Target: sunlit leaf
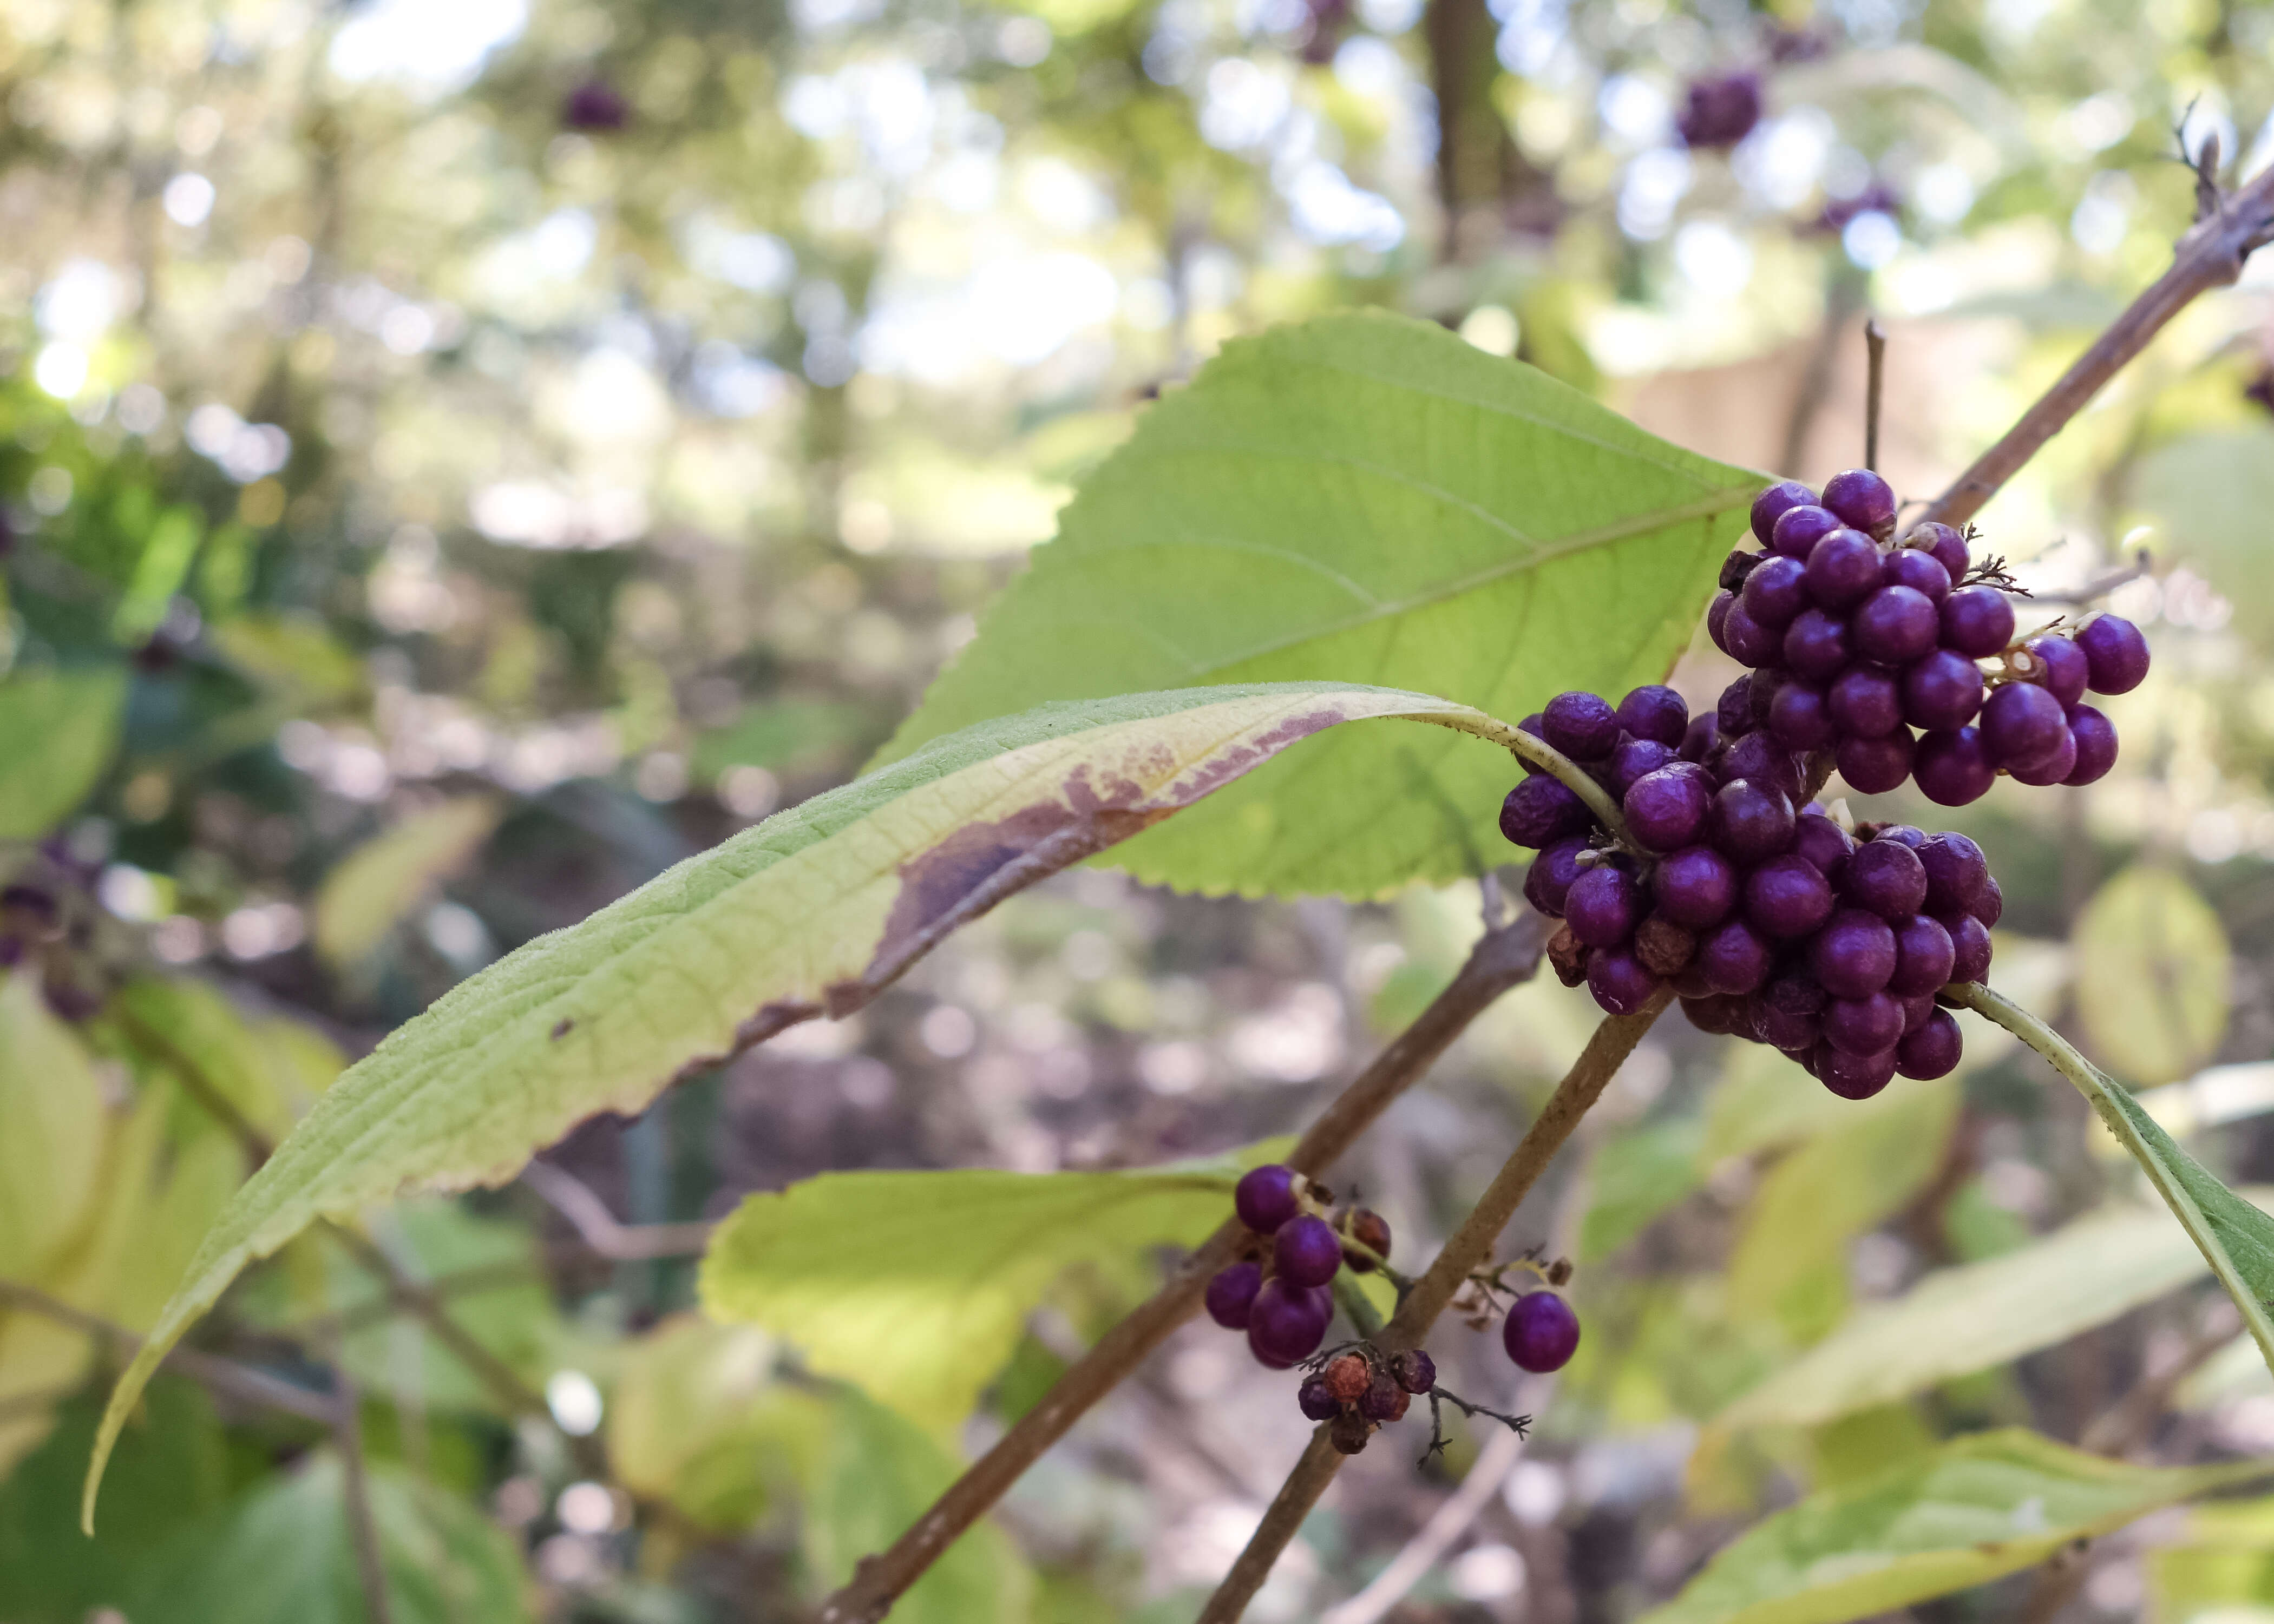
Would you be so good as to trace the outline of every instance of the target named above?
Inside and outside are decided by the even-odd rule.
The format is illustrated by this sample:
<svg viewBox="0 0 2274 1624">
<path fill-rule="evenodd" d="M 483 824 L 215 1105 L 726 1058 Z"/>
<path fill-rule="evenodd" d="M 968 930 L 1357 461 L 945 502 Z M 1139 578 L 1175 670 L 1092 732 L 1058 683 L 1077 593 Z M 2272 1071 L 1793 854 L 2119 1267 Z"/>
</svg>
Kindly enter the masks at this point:
<svg viewBox="0 0 2274 1624">
<path fill-rule="evenodd" d="M 2074 931 L 2078 1013 L 2093 1049 L 2114 1071 L 2140 1085 L 2167 1083 L 2187 1076 L 2215 1050 L 2227 1028 L 2231 951 L 2215 911 L 2183 877 L 2165 868 L 2142 863 L 2127 869 L 2101 886 L 2078 920 Z"/>
<path fill-rule="evenodd" d="M 2224 1620 L 2225 1624 L 2261 1624 L 2274 1613 L 2274 1499 L 2249 1499 L 2192 1507 L 2178 1536 L 2149 1553 L 2145 1563 L 2154 1599 L 2154 1618 L 2173 1620 Z"/>
<path fill-rule="evenodd" d="M 1196 379 L 1148 409 L 1133 438 L 1090 476 L 1029 568 L 983 619 L 980 631 L 886 749 L 888 758 L 973 722 L 1042 702 L 1197 682 L 1333 677 L 1414 688 L 1519 718 L 1565 687 L 1609 693 L 1661 678 L 1690 640 L 1722 557 L 1740 535 L 1760 477 L 1679 450 L 1533 368 L 1488 356 L 1431 324 L 1370 313 L 1341 313 L 1229 343 Z M 1347 735 L 1260 773 L 1193 817 L 1133 841 L 1113 859 L 1142 878 L 1209 892 L 1374 894 L 1415 879 L 1442 881 L 1504 860 L 1495 812 L 1511 781 L 1504 764 L 1428 735 Z"/>
<path fill-rule="evenodd" d="M 108 767 L 117 745 L 126 691 L 124 673 L 116 666 L 94 669 L 17 671 L 0 680 L 0 839 L 28 838 L 46 833 L 80 804 Z"/>
<path fill-rule="evenodd" d="M 102 1094 L 86 1050 L 71 1029 L 49 1013 L 41 997 L 37 974 L 19 972 L 0 979 L 0 1274 L 30 1281 L 44 1274 L 78 1230 L 96 1192 L 95 1179 L 107 1133 Z"/>
<path fill-rule="evenodd" d="M 154 1365 L 248 1261 L 274 1252 L 320 1216 L 345 1216 L 413 1187 L 452 1189 L 502 1182 L 581 1119 L 602 1110 L 638 1111 L 666 1085 L 803 1019 L 858 1009 L 945 935 L 1020 889 L 1178 811 L 1310 735 L 1356 718 L 1404 717 L 1504 741 L 1510 730 L 1465 706 L 1397 691 L 1315 683 L 1142 695 L 1043 709 L 975 728 L 750 829 L 567 929 L 537 940 L 464 982 L 391 1035 L 321 1096 L 206 1237 L 187 1279 L 115 1390 L 103 1441 L 112 1435 Z M 102 1471 L 101 1450 L 90 1466 L 88 1508 Z"/>
<path fill-rule="evenodd" d="M 1657 1217 L 1680 1202 L 1698 1188 L 1706 1171 L 1698 1153 L 1704 1130 L 1697 1120 L 1686 1118 L 1630 1130 L 1612 1139 L 1589 1162 L 1587 1172 L 1589 1204 L 1580 1230 L 1579 1256 L 1581 1261 L 1600 1260 L 1625 1244 Z"/>
<path fill-rule="evenodd" d="M 2256 1462 L 2176 1470 L 2141 1469 L 2076 1451 L 2022 1429 L 2008 1429 L 1962 1438 L 1868 1479 L 1815 1495 L 1761 1522 L 1723 1549 L 1673 1602 L 1644 1614 L 1638 1624 L 1839 1624 L 1981 1583 L 2036 1563 L 2069 1542 L 2105 1533 L 2155 1508 L 2274 1470 Z"/>
<path fill-rule="evenodd" d="M 2267 514 L 2274 509 L 2274 430 L 2261 424 L 2193 433 L 2150 448 L 2129 470 L 2129 500 L 2159 528 L 2158 545 L 2187 561 L 2232 603 L 2235 628 L 2264 648 L 2274 647 L 2274 597 L 2263 590 Z"/>
<path fill-rule="evenodd" d="M 373 950 L 397 924 L 430 900 L 436 886 L 467 867 L 494 830 L 502 808 L 491 798 L 476 796 L 445 802 L 409 816 L 354 849 L 327 875 L 315 902 L 313 936 L 318 952 L 335 968 L 354 964 Z"/>
<path fill-rule="evenodd" d="M 962 1419 L 1014 1348 L 1027 1317 L 1065 1267 L 1084 1259 L 1133 1253 L 1155 1244 L 1196 1245 L 1227 1215 L 1233 1176 L 1179 1171 L 1029 1174 L 974 1170 L 830 1174 L 747 1200 L 719 1227 L 703 1266 L 703 1300 L 715 1316 L 759 1324 L 794 1342 L 810 1368 L 845 1378 L 929 1427 Z"/>
</svg>

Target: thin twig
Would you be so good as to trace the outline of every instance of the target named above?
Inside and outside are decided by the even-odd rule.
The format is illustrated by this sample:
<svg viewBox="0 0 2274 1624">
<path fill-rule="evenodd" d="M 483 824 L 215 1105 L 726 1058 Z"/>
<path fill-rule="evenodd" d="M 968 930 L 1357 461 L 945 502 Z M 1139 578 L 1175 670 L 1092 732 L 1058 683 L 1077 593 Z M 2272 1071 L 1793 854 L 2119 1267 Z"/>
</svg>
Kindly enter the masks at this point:
<svg viewBox="0 0 2274 1624">
<path fill-rule="evenodd" d="M 2070 593 L 2030 593 L 2029 601 L 2035 605 L 2084 606 L 2092 604 L 2124 585 L 2152 574 L 2152 557 L 2145 548 L 2140 550 L 2131 566 L 2098 577 Z"/>
<path fill-rule="evenodd" d="M 1494 1180 L 1379 1337 L 1376 1345 L 1389 1354 L 1417 1347 L 1473 1270 L 1488 1259 L 1507 1223 L 1555 1154 L 1575 1130 L 1634 1048 L 1673 998 L 1663 989 L 1634 1015 L 1605 1019 Z M 1246 1546 L 1200 1615 L 1197 1624 L 1235 1624 L 1345 1459 L 1329 1441 L 1329 1426 L 1322 1423 Z"/>
<path fill-rule="evenodd" d="M 333 1420 L 333 1410 L 322 1396 L 255 1368 L 226 1358 L 177 1346 L 168 1353 L 163 1365 L 201 1384 L 218 1395 L 284 1412 L 328 1427 Z M 19 1311 L 34 1313 L 104 1342 L 129 1356 L 140 1347 L 143 1338 L 132 1330 L 58 1299 L 34 1287 L 0 1278 L 0 1301 Z"/>
<path fill-rule="evenodd" d="M 372 1508 L 368 1474 L 360 1427 L 360 1395 L 343 1359 L 338 1338 L 332 1338 L 326 1350 L 333 1365 L 335 1387 L 332 1425 L 334 1442 L 342 1462 L 343 1504 L 369 1624 L 392 1624 L 392 1612 L 380 1537 Z"/>
<path fill-rule="evenodd" d="M 1864 467 L 1875 471 L 1878 468 L 1882 411 L 1886 335 L 1875 318 L 1867 320 L 1863 330 L 1867 350 L 1867 372 L 1864 453 Z"/>
<path fill-rule="evenodd" d="M 2172 267 L 2149 287 L 2021 418 L 1920 515 L 1920 520 L 1962 525 L 2087 404 L 2106 382 L 2148 344 L 2180 311 L 2203 292 L 2237 282 L 2248 256 L 2274 238 L 2274 166 L 2268 167 L 2234 193 L 2220 198 L 2180 240 Z"/>
<path fill-rule="evenodd" d="M 627 1225 L 616 1219 L 599 1195 L 566 1170 L 539 1160 L 531 1162 L 521 1173 L 521 1180 L 571 1224 L 588 1248 L 602 1257 L 618 1260 L 644 1260 L 697 1254 L 705 1250 L 714 1226 L 704 1222 Z"/>
<path fill-rule="evenodd" d="M 850 1581 L 824 1603 L 818 1624 L 871 1624 L 999 1499 L 1036 1459 L 1200 1307 L 1208 1279 L 1236 1257 L 1251 1238 L 1236 1220 L 1226 1222 L 1156 1295 L 1128 1315 L 1062 1374 L 1043 1398 L 979 1460 L 889 1549 L 859 1562 Z M 1355 1079 L 1308 1130 L 1287 1158 L 1287 1164 L 1307 1174 L 1321 1173 L 1344 1154 L 1495 1000 L 1536 973 L 1547 931 L 1547 922 L 1527 910 L 1480 938 L 1448 988 Z"/>
</svg>

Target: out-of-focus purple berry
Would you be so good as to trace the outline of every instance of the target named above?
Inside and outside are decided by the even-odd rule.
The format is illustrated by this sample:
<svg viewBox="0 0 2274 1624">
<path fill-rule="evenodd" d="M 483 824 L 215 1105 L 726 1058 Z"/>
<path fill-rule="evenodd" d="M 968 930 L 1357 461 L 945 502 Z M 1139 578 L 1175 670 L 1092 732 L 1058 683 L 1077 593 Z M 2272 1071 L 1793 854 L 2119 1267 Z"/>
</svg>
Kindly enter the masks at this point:
<svg viewBox="0 0 2274 1624">
<path fill-rule="evenodd" d="M 1304 1214 L 1282 1225 L 1274 1237 L 1274 1259 L 1277 1275 L 1299 1287 L 1326 1286 L 1342 1265 L 1341 1238 L 1323 1218 Z"/>
<path fill-rule="evenodd" d="M 2078 703 L 2070 707 L 2067 718 L 2076 748 L 2075 762 L 2062 782 L 2073 786 L 2089 785 L 2105 776 L 2117 760 L 2119 747 L 2118 733 L 2110 720 L 2095 707 Z"/>
<path fill-rule="evenodd" d="M 1685 730 L 1680 750 L 1683 760 L 1700 764 L 1713 753 L 1720 742 L 1720 726 L 1717 715 L 1710 713 L 1693 718 Z"/>
<path fill-rule="evenodd" d="M 1208 1313 L 1219 1325 L 1229 1329 L 1243 1329 L 1248 1322 L 1253 1304 L 1263 1280 L 1259 1263 L 1246 1259 L 1229 1266 L 1212 1277 L 1204 1296 Z"/>
<path fill-rule="evenodd" d="M 1790 750 L 1813 750 L 1831 742 L 1837 730 L 1823 688 L 1794 680 L 1781 687 L 1771 706 L 1769 726 L 1778 741 Z"/>
<path fill-rule="evenodd" d="M 1676 119 L 1676 128 L 1685 146 L 1696 149 L 1726 149 L 1736 146 L 1758 123 L 1763 109 L 1760 77 L 1756 71 L 1742 71 L 1692 79 L 1687 86 L 1684 104 Z"/>
<path fill-rule="evenodd" d="M 1773 664 L 1781 653 L 1781 639 L 1779 632 L 1753 620 L 1741 598 L 1723 619 L 1721 645 L 1732 658 L 1745 665 L 1758 667 Z"/>
<path fill-rule="evenodd" d="M 1268 1368 L 1290 1368 L 1309 1356 L 1321 1342 L 1332 1312 L 1323 1291 L 1297 1286 L 1280 1278 L 1264 1282 L 1252 1306 L 1247 1329 L 1251 1350 Z"/>
<path fill-rule="evenodd" d="M 2075 768 L 2079 748 L 2073 733 L 2064 726 L 2054 752 L 2030 766 L 2008 768 L 2010 774 L 2016 782 L 2026 786 L 2044 786 L 2065 783 Z"/>
<path fill-rule="evenodd" d="M 1314 1380 L 1306 1382 L 1299 1387 L 1298 1395 L 1299 1407 L 1306 1418 L 1315 1421 L 1330 1421 L 1341 1413 L 1341 1404 L 1321 1380 Z"/>
<path fill-rule="evenodd" d="M 1259 1234 L 1271 1234 L 1301 1211 L 1296 1190 L 1296 1175 L 1291 1168 L 1275 1163 L 1256 1167 L 1243 1176 L 1235 1187 L 1235 1209 L 1244 1226 Z"/>
<path fill-rule="evenodd" d="M 2002 891 L 1994 876 L 1986 877 L 1981 892 L 1965 912 L 1983 925 L 1986 929 L 1995 928 L 2002 916 Z"/>
<path fill-rule="evenodd" d="M 563 127 L 578 133 L 604 133 L 622 130 L 629 121 L 630 107 L 623 96 L 604 79 L 591 79 L 573 88 L 563 101 L 561 117 Z"/>
<path fill-rule="evenodd" d="M 1803 812 L 1797 818 L 1793 852 L 1816 868 L 1826 879 L 1836 885 L 1856 845 L 1852 836 L 1830 817 L 1820 812 Z"/>
<path fill-rule="evenodd" d="M 1581 1336 L 1578 1318 L 1563 1298 L 1553 1291 L 1539 1290 L 1517 1297 L 1508 1312 L 1503 1330 L 1504 1347 L 1510 1359 L 1527 1372 L 1547 1373 L 1561 1369 L 1573 1355 Z"/>
</svg>

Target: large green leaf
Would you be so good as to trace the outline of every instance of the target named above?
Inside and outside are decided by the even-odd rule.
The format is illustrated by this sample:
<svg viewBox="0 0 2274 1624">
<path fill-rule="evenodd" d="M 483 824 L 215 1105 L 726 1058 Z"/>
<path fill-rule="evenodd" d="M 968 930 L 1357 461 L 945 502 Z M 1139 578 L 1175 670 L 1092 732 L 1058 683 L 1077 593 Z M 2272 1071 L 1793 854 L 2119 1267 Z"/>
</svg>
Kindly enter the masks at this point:
<svg viewBox="0 0 2274 1624">
<path fill-rule="evenodd" d="M 2022 1039 L 2052 1063 L 2092 1103 L 2101 1120 L 2132 1157 L 2195 1244 L 2238 1309 L 2270 1367 L 2274 1367 L 2274 1218 L 2236 1194 L 2181 1149 L 2125 1088 L 2103 1073 L 2041 1021 L 1984 986 L 1976 983 L 1956 988 L 1961 1001 Z"/>
<path fill-rule="evenodd" d="M 572 927 L 530 944 L 459 986 L 340 1077 L 237 1195 L 200 1246 L 185 1281 L 118 1384 L 87 1483 L 89 1515 L 106 1446 L 155 1363 L 249 1260 L 272 1253 L 319 1217 L 345 1217 L 411 1188 L 449 1189 L 502 1182 L 581 1119 L 603 1110 L 638 1111 L 665 1086 L 801 1020 L 858 1009 L 945 935 L 1005 897 L 1196 801 L 1291 745 L 1345 720 L 1402 716 L 1507 743 L 1512 730 L 1466 707 L 1419 695 L 1323 683 L 1186 690 L 1047 707 L 974 728 L 747 831 Z"/>
<path fill-rule="evenodd" d="M 973 722 L 1041 702 L 1196 682 L 1333 677 L 1422 689 L 1517 718 L 1566 687 L 1608 692 L 1660 679 L 1689 641 L 1761 477 L 1681 451 L 1532 368 L 1488 356 L 1431 324 L 1374 313 L 1341 313 L 1229 344 L 1193 381 L 1148 409 L 1134 437 L 1086 480 L 1058 528 L 885 751 L 888 758 Z M 1259 773 L 1196 816 L 1128 844 L 1113 860 L 1145 879 L 1212 892 L 1374 894 L 1404 883 L 1472 874 L 1506 853 L 1494 821 L 1511 779 L 1503 763 L 1423 737 L 1349 734 Z"/>
<path fill-rule="evenodd" d="M 289 1475 L 267 1477 L 199 1523 L 183 1530 L 152 1564 L 127 1614 L 139 1624 L 207 1624 L 224 1618 L 235 1624 L 362 1624 L 367 1616 L 345 1510 L 343 1474 L 337 1458 L 326 1451 Z M 510 1624 L 533 1617 L 517 1545 L 476 1507 L 399 1469 L 373 1464 L 367 1482 L 394 1624 Z"/>
<path fill-rule="evenodd" d="M 1227 1215 L 1234 1176 L 1178 1170 L 1030 1175 L 984 1170 L 834 1173 L 748 1199 L 721 1224 L 703 1265 L 704 1304 L 717 1317 L 760 1324 L 793 1342 L 813 1369 L 852 1380 L 873 1396 L 931 1428 L 961 1420 L 1015 1347 L 1027 1316 L 1067 1265 L 1162 1244 L 1196 1245 Z"/>
<path fill-rule="evenodd" d="M 2036 1563 L 2073 1540 L 2101 1535 L 2160 1507 L 2274 1470 L 2258 1462 L 2176 1470 L 2143 1470 L 2073 1450 L 2022 1429 L 2011 1429 L 1963 1437 L 1871 1478 L 1816 1495 L 1758 1523 L 1721 1551 L 1673 1602 L 1645 1613 L 1638 1624 L 1838 1624 L 1978 1584 Z"/>
<path fill-rule="evenodd" d="M 1899 1299 L 1867 1308 L 1732 1405 L 1716 1423 L 1727 1428 L 1770 1424 L 1811 1425 L 1909 1395 L 1966 1373 L 2006 1363 L 2113 1320 L 2203 1274 L 2204 1260 L 2190 1240 L 2162 1211 L 2144 1208 L 2096 1214 L 2011 1253 L 1928 1274 Z"/>
<path fill-rule="evenodd" d="M 2165 868 L 2141 863 L 2118 875 L 2102 886 L 2079 917 L 2074 930 L 2078 1013 L 2094 1050 L 2126 1077 L 2143 1086 L 2172 1082 L 2190 1074 L 2216 1050 L 2227 1027 L 2231 951 L 2216 912 L 2184 877 Z"/>
<path fill-rule="evenodd" d="M 123 669 L 104 667 L 87 670 L 20 672 L 0 680 L 0 839 L 26 838 L 42 835 L 76 808 L 108 768 L 119 737 L 126 690 Z"/>
</svg>

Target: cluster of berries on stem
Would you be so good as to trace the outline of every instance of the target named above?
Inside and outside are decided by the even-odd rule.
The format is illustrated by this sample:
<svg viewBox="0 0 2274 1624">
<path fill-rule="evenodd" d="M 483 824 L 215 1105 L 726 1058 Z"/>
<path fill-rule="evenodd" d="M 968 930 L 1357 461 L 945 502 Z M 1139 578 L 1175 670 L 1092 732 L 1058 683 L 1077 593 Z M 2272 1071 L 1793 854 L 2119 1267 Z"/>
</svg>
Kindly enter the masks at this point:
<svg viewBox="0 0 2274 1624">
<path fill-rule="evenodd" d="M 1242 1223 L 1259 1238 L 1253 1255 L 1234 1262 L 1212 1276 L 1206 1291 L 1206 1310 L 1220 1326 L 1246 1332 L 1251 1353 L 1269 1369 L 1292 1369 L 1320 1348 L 1334 1313 L 1332 1282 L 1345 1264 L 1360 1273 L 1382 1266 L 1392 1244 L 1389 1226 L 1377 1214 L 1354 1206 L 1330 1221 L 1331 1192 L 1284 1165 L 1271 1164 L 1249 1170 L 1235 1187 L 1235 1209 Z"/>
</svg>

